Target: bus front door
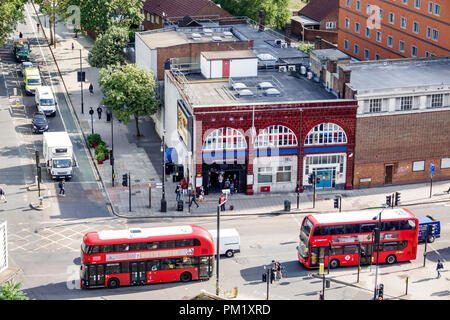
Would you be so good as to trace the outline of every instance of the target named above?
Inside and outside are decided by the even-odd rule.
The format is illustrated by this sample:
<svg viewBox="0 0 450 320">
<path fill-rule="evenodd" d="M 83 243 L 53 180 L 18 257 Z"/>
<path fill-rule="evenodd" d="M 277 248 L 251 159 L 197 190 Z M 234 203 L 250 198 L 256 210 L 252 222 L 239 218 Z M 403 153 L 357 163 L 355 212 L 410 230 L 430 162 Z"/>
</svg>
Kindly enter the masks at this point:
<svg viewBox="0 0 450 320">
<path fill-rule="evenodd" d="M 311 248 L 310 267 L 319 267 L 320 263 L 324 263 L 325 261 L 325 250 L 328 248 L 326 247 L 313 247 Z"/>
<path fill-rule="evenodd" d="M 130 265 L 130 284 L 135 285 L 146 284 L 146 271 L 145 262 L 131 262 Z"/>
<path fill-rule="evenodd" d="M 363 265 L 371 264 L 373 253 L 373 248 L 372 243 L 364 243 L 366 244 L 361 244 L 360 255 L 360 264 Z"/>
<path fill-rule="evenodd" d="M 89 265 L 89 270 L 88 268 L 89 276 L 89 286 L 91 287 L 100 286 L 104 286 L 105 284 L 105 270 L 104 265 L 100 264 L 98 265 Z"/>
</svg>

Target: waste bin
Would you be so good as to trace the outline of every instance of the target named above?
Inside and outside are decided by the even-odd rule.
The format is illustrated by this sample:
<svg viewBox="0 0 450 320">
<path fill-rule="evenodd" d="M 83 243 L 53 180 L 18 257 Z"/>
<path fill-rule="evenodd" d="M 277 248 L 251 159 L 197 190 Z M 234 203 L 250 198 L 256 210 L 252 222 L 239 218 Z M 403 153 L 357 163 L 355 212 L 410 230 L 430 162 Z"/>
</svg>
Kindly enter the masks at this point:
<svg viewBox="0 0 450 320">
<path fill-rule="evenodd" d="M 183 211 L 183 202 L 182 200 L 178 200 L 177 203 L 177 211 Z"/>
<path fill-rule="evenodd" d="M 291 202 L 289 200 L 285 200 L 284 203 L 284 211 L 288 211 L 289 212 L 291 208 Z"/>
</svg>

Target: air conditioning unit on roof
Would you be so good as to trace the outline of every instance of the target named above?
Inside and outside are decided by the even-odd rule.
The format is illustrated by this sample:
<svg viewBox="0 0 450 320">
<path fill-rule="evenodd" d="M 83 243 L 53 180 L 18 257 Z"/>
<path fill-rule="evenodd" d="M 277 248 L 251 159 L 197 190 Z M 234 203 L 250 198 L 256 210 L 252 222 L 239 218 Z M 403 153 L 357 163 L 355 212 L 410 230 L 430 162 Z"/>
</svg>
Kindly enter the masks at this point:
<svg viewBox="0 0 450 320">
<path fill-rule="evenodd" d="M 279 72 L 287 72 L 287 67 L 285 66 L 279 66 Z"/>
<path fill-rule="evenodd" d="M 288 66 L 288 71 L 296 71 L 296 66 L 295 65 L 292 65 Z"/>
<path fill-rule="evenodd" d="M 288 44 L 286 42 L 282 42 L 284 43 L 281 43 L 281 48 L 288 48 Z"/>
</svg>

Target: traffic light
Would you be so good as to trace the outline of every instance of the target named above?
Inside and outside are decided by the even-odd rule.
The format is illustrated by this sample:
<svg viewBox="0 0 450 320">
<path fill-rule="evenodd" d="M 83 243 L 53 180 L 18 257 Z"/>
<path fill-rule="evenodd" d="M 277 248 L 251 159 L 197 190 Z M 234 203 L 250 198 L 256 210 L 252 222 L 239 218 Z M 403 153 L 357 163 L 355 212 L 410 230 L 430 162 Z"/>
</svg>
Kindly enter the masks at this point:
<svg viewBox="0 0 450 320">
<path fill-rule="evenodd" d="M 313 174 L 310 174 L 308 177 L 308 182 L 309 184 L 313 184 Z"/>
<path fill-rule="evenodd" d="M 127 187 L 128 185 L 128 178 L 127 174 L 123 174 L 122 178 L 123 178 L 122 182 L 122 186 Z"/>
<path fill-rule="evenodd" d="M 386 197 L 386 204 L 388 207 L 391 206 L 391 195 L 387 196 Z"/>
<path fill-rule="evenodd" d="M 262 280 L 263 282 L 267 282 L 267 273 L 264 272 L 262 275 Z"/>
<path fill-rule="evenodd" d="M 401 193 L 397 192 L 395 194 L 395 200 L 394 202 L 395 206 L 399 206 L 398 205 L 400 201 L 400 194 Z"/>
<path fill-rule="evenodd" d="M 436 230 L 436 225 L 433 225 L 431 224 L 427 226 L 428 230 L 428 235 L 431 236 L 429 235 L 434 235 L 434 234 Z"/>
<path fill-rule="evenodd" d="M 334 208 L 339 208 L 339 200 L 340 199 L 336 198 L 334 200 Z"/>
<path fill-rule="evenodd" d="M 316 179 L 316 184 L 320 183 L 320 178 L 318 175 Z"/>
<path fill-rule="evenodd" d="M 384 285 L 382 284 L 379 285 L 378 294 L 378 298 L 379 298 L 383 299 L 383 295 Z"/>
<path fill-rule="evenodd" d="M 375 236 L 375 243 L 379 243 L 380 241 L 380 228 L 374 228 Z"/>
</svg>

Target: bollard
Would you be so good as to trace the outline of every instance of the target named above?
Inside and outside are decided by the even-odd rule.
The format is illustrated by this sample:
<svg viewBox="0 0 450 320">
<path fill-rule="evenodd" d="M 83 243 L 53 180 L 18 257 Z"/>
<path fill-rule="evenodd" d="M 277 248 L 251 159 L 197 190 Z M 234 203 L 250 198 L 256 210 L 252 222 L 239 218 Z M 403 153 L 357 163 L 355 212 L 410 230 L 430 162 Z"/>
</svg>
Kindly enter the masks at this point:
<svg viewBox="0 0 450 320">
<path fill-rule="evenodd" d="M 408 289 L 409 277 L 406 277 L 405 281 L 406 285 L 406 288 L 405 295 L 409 294 L 408 293 Z"/>
<path fill-rule="evenodd" d="M 41 207 L 43 204 L 43 197 L 41 197 L 43 196 L 39 197 L 39 201 L 41 201 L 39 203 Z"/>
<path fill-rule="evenodd" d="M 234 298 L 236 298 L 238 293 L 238 288 L 236 287 L 234 287 Z"/>
</svg>

